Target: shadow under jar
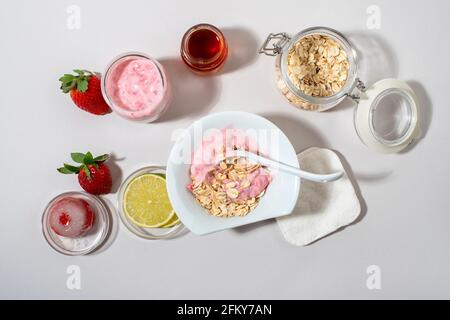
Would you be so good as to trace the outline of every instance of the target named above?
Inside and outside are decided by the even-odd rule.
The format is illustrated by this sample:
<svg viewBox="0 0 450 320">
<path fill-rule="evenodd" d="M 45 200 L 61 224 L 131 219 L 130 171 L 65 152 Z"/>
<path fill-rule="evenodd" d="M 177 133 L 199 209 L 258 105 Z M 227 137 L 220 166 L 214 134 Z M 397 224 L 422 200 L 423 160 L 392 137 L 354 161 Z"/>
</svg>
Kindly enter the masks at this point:
<svg viewBox="0 0 450 320">
<path fill-rule="evenodd" d="M 383 153 L 399 152 L 420 136 L 419 119 L 419 106 L 417 97 L 411 88 L 406 82 L 396 79 L 383 79 L 368 87 L 358 78 L 358 57 L 354 46 L 344 35 L 337 31 L 326 27 L 313 27 L 304 30 L 291 37 L 285 33 L 271 33 L 258 51 L 267 55 L 276 57 L 275 66 L 275 76 L 277 87 L 285 98 L 293 105 L 301 109 L 311 111 L 325 111 L 335 107 L 345 99 L 350 98 L 356 102 L 354 117 L 354 125 L 360 139 L 370 148 Z"/>
</svg>

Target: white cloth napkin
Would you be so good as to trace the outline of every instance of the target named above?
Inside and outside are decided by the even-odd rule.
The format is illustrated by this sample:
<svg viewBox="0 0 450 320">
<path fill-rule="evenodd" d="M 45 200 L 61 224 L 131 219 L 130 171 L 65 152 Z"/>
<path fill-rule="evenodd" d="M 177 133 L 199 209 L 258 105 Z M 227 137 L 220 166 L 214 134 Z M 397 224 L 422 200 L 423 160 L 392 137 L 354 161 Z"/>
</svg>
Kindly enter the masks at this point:
<svg viewBox="0 0 450 320">
<path fill-rule="evenodd" d="M 335 182 L 327 183 L 320 183 L 308 181 L 303 179 L 301 183 L 299 199 L 293 212 L 289 215 L 277 218 L 277 221 L 285 240 L 294 245 L 303 246 L 307 245 L 353 222 L 359 215 L 361 211 L 361 204 L 353 186 L 346 173 L 343 177 Z M 302 169 L 316 173 L 327 173 L 345 170 L 338 156 L 332 150 L 319 148 L 311 148 L 304 151 L 298 155 L 299 162 Z"/>
</svg>

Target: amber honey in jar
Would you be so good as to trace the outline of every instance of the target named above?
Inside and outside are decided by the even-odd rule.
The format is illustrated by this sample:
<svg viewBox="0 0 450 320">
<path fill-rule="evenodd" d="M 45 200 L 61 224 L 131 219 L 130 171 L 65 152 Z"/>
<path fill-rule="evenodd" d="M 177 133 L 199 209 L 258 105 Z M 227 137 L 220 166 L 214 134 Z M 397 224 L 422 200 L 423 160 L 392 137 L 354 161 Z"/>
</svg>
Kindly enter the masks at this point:
<svg viewBox="0 0 450 320">
<path fill-rule="evenodd" d="M 181 58 L 190 69 L 196 73 L 205 74 L 218 71 L 223 66 L 228 54 L 228 49 L 226 40 L 222 32 L 214 26 L 209 24 L 199 24 L 192 27 L 184 34 L 181 45 Z"/>
</svg>

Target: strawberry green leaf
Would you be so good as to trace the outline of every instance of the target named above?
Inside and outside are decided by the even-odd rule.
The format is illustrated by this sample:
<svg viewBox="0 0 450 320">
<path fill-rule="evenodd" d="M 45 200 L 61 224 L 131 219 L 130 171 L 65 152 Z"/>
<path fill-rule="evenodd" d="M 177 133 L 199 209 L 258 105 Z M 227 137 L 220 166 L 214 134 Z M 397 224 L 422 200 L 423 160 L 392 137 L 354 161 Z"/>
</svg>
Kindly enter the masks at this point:
<svg viewBox="0 0 450 320">
<path fill-rule="evenodd" d="M 67 93 L 71 91 L 75 86 L 74 81 L 72 84 L 68 86 L 63 84 L 62 84 L 60 88 L 63 92 L 63 93 Z"/>
<path fill-rule="evenodd" d="M 94 162 L 98 163 L 105 162 L 107 159 L 108 161 L 109 155 L 110 154 L 103 154 L 105 155 L 101 155 L 94 158 Z"/>
<path fill-rule="evenodd" d="M 72 174 L 74 173 L 70 170 L 64 167 L 60 168 L 58 168 L 57 171 L 63 174 Z"/>
<path fill-rule="evenodd" d="M 59 78 L 59 80 L 61 83 L 61 87 L 60 87 L 63 92 L 66 93 L 73 89 L 75 85 L 75 80 L 74 76 L 69 74 L 66 74 Z"/>
<path fill-rule="evenodd" d="M 83 159 L 83 163 L 86 165 L 90 164 L 94 164 L 94 160 L 93 156 L 91 152 L 87 152 L 84 157 Z"/>
<path fill-rule="evenodd" d="M 89 168 L 87 166 L 83 166 L 82 168 L 88 178 L 91 178 L 91 174 Z"/>
<path fill-rule="evenodd" d="M 65 168 L 73 173 L 78 173 L 80 169 L 80 167 L 73 166 L 68 164 L 64 163 L 64 168 Z"/>
<path fill-rule="evenodd" d="M 73 81 L 75 77 L 72 75 L 68 74 L 64 74 L 63 76 L 59 78 L 59 82 L 60 81 L 64 83 L 69 83 Z"/>
<path fill-rule="evenodd" d="M 79 163 L 83 163 L 83 162 L 85 155 L 86 154 L 75 152 L 77 153 L 71 153 L 71 157 L 74 162 Z"/>
</svg>

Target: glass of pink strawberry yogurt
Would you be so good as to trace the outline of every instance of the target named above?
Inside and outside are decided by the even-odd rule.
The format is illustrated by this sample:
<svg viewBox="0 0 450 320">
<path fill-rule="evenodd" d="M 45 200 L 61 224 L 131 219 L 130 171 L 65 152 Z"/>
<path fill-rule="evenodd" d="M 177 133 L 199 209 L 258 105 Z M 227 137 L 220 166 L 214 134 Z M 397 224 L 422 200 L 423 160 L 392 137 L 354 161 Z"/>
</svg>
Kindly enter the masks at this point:
<svg viewBox="0 0 450 320">
<path fill-rule="evenodd" d="M 145 54 L 134 52 L 120 55 L 111 61 L 103 74 L 101 83 L 102 93 L 105 100 L 114 112 L 123 117 L 130 120 L 144 122 L 151 122 L 157 120 L 167 108 L 171 99 L 170 88 L 165 70 L 156 60 Z"/>
</svg>

